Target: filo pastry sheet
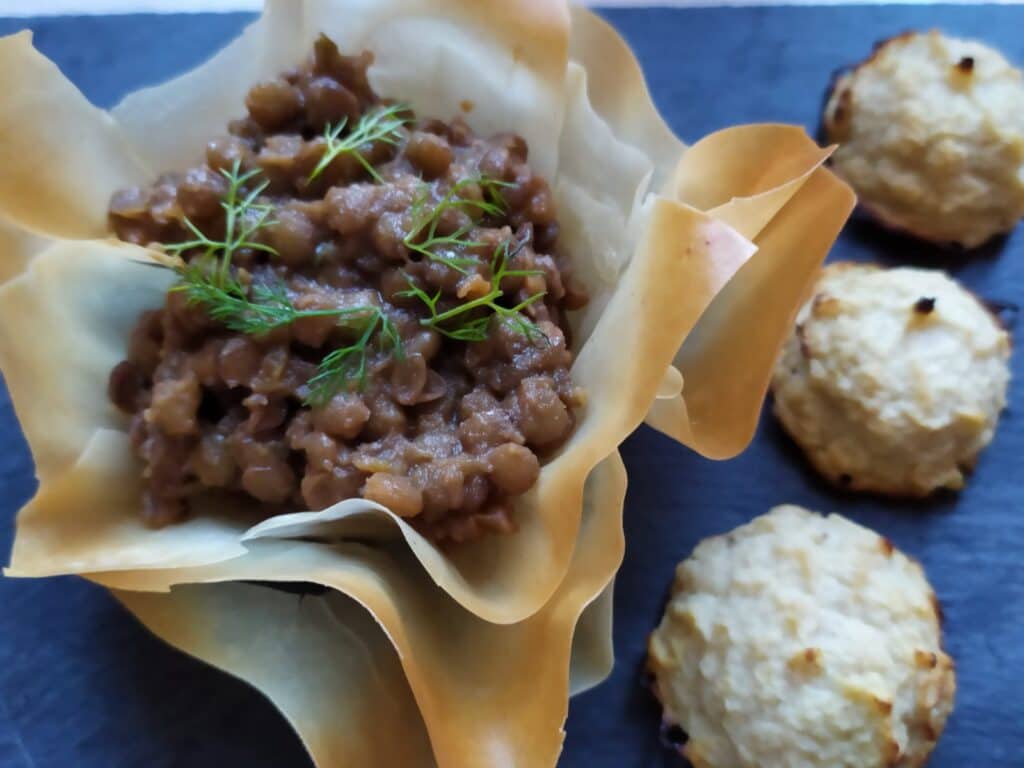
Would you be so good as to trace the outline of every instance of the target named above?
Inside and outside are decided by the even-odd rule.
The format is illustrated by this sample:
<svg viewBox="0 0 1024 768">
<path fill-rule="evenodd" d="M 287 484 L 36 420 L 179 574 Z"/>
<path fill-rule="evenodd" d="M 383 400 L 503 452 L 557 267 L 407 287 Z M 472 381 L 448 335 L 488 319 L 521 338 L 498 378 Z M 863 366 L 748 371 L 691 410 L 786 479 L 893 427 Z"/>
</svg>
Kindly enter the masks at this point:
<svg viewBox="0 0 1024 768">
<path fill-rule="evenodd" d="M 0 39 L 0 69 L 9 75 L 0 100 L 0 365 L 34 458 L 41 487 L 20 513 L 8 576 L 78 574 L 107 586 L 148 628 L 172 644 L 250 683 L 270 698 L 299 732 L 319 768 L 353 765 L 544 766 L 558 760 L 569 693 L 597 683 L 611 666 L 611 582 L 623 555 L 622 519 L 626 477 L 616 447 L 645 421 L 704 455 L 724 459 L 742 450 L 751 438 L 775 356 L 824 256 L 852 208 L 853 194 L 821 166 L 828 154 L 794 126 L 755 125 L 724 129 L 687 148 L 655 110 L 635 57 L 616 32 L 588 11 L 545 0 L 268 0 L 263 16 L 209 61 L 174 81 L 129 95 L 109 113 L 95 108 L 33 47 L 28 32 Z M 441 551 L 385 507 L 361 499 L 260 520 L 254 509 L 211 495 L 187 522 L 152 531 L 139 522 L 140 468 L 128 445 L 127 420 L 106 399 L 107 380 L 141 311 L 159 307 L 175 276 L 154 252 L 109 239 L 105 209 L 113 192 L 200 161 L 205 143 L 241 112 L 248 87 L 300 62 L 321 32 L 348 52 L 372 50 L 371 83 L 381 95 L 409 102 L 421 115 L 447 118 L 460 112 L 477 134 L 514 131 L 528 140 L 532 167 L 552 182 L 562 227 L 561 240 L 592 300 L 573 320 L 577 358 L 571 373 L 589 395 L 572 438 L 544 465 L 538 482 L 515 509 L 519 532 Z M 318 583 L 327 591 L 300 599 L 252 581 Z"/>
</svg>

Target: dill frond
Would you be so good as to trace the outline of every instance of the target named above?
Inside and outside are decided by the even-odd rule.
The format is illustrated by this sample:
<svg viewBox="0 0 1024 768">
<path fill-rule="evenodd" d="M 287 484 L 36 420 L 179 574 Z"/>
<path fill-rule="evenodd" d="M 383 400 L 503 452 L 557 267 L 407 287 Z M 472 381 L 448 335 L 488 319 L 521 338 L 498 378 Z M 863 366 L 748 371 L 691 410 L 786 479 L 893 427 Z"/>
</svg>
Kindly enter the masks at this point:
<svg viewBox="0 0 1024 768">
<path fill-rule="evenodd" d="M 264 181 L 243 194 L 244 185 L 257 174 L 258 169 L 242 174 L 237 159 L 230 170 L 221 170 L 230 185 L 221 204 L 225 211 L 225 234 L 223 240 L 211 240 L 186 217 L 185 225 L 195 237 L 188 241 L 165 246 L 166 252 L 179 256 L 188 251 L 202 249 L 191 261 L 177 268 L 180 281 L 169 290 L 185 294 L 188 303 L 202 307 L 212 319 L 232 331 L 249 335 L 260 336 L 305 318 L 334 317 L 339 325 L 354 327 L 360 335 L 354 343 L 331 352 L 319 363 L 318 372 L 308 383 L 310 391 L 306 404 L 324 404 L 339 390 L 354 385 L 361 389 L 366 387 L 368 348 L 379 330 L 380 345 L 399 359 L 403 357 L 402 340 L 397 328 L 380 307 L 371 306 L 298 310 L 294 305 L 283 282 L 259 282 L 247 287 L 232 272 L 232 257 L 241 248 L 277 253 L 273 248 L 252 239 L 257 231 L 270 224 L 271 206 L 255 203 L 269 182 Z"/>
<path fill-rule="evenodd" d="M 359 336 L 354 343 L 330 352 L 320 363 L 317 374 L 308 381 L 309 393 L 304 400 L 306 404 L 315 407 L 323 406 L 339 391 L 355 389 L 362 390 L 366 388 L 368 377 L 368 357 L 371 342 L 376 332 L 382 349 L 390 351 L 396 359 L 402 359 L 403 353 L 401 338 L 397 328 L 383 310 L 377 307 L 361 308 L 362 315 L 352 315 L 345 319 L 346 324 L 361 323 L 363 327 Z"/>
<path fill-rule="evenodd" d="M 326 148 L 320 160 L 308 178 L 308 182 L 314 181 L 340 155 L 351 154 L 376 181 L 383 181 L 378 173 L 359 150 L 366 145 L 380 141 L 396 146 L 400 137 L 399 130 L 408 123 L 409 119 L 399 115 L 410 110 L 407 105 L 398 104 L 371 111 L 363 115 L 348 135 L 343 137 L 340 135 L 348 123 L 345 117 L 332 127 L 329 123 L 325 128 L 323 136 L 326 143 Z"/>
<path fill-rule="evenodd" d="M 302 310 L 296 308 L 292 302 L 283 283 L 255 284 L 249 290 L 235 279 L 229 278 L 225 284 L 216 284 L 201 266 L 189 265 L 178 271 L 182 281 L 170 289 L 184 293 L 189 303 L 202 306 L 210 317 L 230 330 L 250 335 L 263 335 L 304 318 L 323 317 L 338 317 L 339 323 L 350 317 L 357 317 L 373 311 L 373 307 L 357 307 Z"/>
<path fill-rule="evenodd" d="M 496 247 L 492 257 L 490 289 L 488 293 L 444 311 L 438 313 L 438 304 L 441 298 L 441 290 L 431 296 L 406 275 L 408 289 L 399 293 L 398 296 L 418 298 L 430 312 L 430 317 L 421 319 L 421 324 L 433 328 L 446 337 L 459 341 L 476 342 L 486 340 L 492 320 L 509 323 L 530 340 L 548 339 L 537 326 L 523 314 L 523 310 L 543 297 L 545 292 L 537 292 L 513 307 L 505 307 L 497 302 L 505 295 L 500 285 L 506 277 L 542 274 L 540 270 L 514 270 L 509 268 L 510 260 L 525 246 L 518 242 L 512 251 L 508 240 Z M 475 310 L 484 311 L 483 315 L 476 314 Z"/>
<path fill-rule="evenodd" d="M 220 240 L 213 240 L 205 235 L 189 218 L 185 217 L 183 223 L 194 236 L 192 240 L 164 245 L 165 252 L 180 257 L 187 251 L 201 249 L 204 257 L 216 259 L 217 267 L 208 278 L 222 288 L 230 279 L 230 269 L 233 256 L 240 249 L 256 250 L 276 255 L 277 251 L 273 247 L 253 240 L 255 233 L 274 223 L 270 218 L 273 208 L 269 205 L 255 203 L 259 196 L 266 188 L 269 182 L 265 180 L 243 195 L 243 186 L 261 172 L 255 168 L 243 174 L 240 170 L 240 162 L 237 158 L 230 169 L 220 169 L 220 173 L 228 180 L 228 190 L 221 205 L 225 212 L 224 238 Z"/>
<path fill-rule="evenodd" d="M 481 247 L 484 243 L 470 239 L 468 235 L 475 224 L 465 224 L 449 235 L 438 235 L 437 230 L 443 214 L 448 210 L 460 209 L 466 212 L 497 217 L 503 214 L 505 209 L 499 190 L 508 183 L 481 176 L 467 178 L 455 183 L 435 205 L 429 205 L 430 188 L 423 184 L 414 198 L 410 210 L 412 224 L 402 243 L 409 249 L 437 262 L 442 263 L 462 274 L 468 274 L 470 268 L 479 263 L 476 258 L 450 255 L 456 248 Z M 470 185 L 479 186 L 485 195 L 483 200 L 462 197 L 461 193 Z"/>
</svg>

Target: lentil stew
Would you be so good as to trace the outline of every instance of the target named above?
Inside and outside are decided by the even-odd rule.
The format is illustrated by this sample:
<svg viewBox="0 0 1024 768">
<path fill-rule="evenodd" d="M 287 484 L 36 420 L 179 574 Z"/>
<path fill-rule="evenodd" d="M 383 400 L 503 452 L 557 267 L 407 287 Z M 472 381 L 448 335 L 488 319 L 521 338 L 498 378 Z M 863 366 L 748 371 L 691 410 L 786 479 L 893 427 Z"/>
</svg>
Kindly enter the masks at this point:
<svg viewBox="0 0 1024 768">
<path fill-rule="evenodd" d="M 273 514 L 290 509 L 323 509 L 341 500 L 360 496 L 388 507 L 436 543 L 469 541 L 489 532 L 512 532 L 514 500 L 534 487 L 542 462 L 570 436 L 585 395 L 569 376 L 573 357 L 567 314 L 588 300 L 572 279 L 569 258 L 558 249 L 559 226 L 549 185 L 530 170 L 525 140 L 510 133 L 479 139 L 459 116 L 448 122 L 417 117 L 407 106 L 378 99 L 368 83 L 369 53 L 345 57 L 323 36 L 306 65 L 251 88 L 246 100 L 247 115 L 207 145 L 205 163 L 181 173 L 165 173 L 151 187 L 120 190 L 110 201 L 109 222 L 118 238 L 179 256 L 180 281 L 168 293 L 163 308 L 143 314 L 131 337 L 126 358 L 110 372 L 109 397 L 131 417 L 131 441 L 146 474 L 143 519 L 156 528 L 185 518 L 192 497 L 215 488 L 246 495 Z"/>
</svg>

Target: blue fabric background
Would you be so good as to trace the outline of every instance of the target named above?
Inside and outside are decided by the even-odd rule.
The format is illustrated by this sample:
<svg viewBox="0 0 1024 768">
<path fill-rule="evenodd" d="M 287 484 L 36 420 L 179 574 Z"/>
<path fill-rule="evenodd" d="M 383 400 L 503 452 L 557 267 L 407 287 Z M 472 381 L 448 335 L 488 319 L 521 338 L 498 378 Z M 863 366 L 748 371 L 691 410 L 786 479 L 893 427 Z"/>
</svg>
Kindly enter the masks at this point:
<svg viewBox="0 0 1024 768">
<path fill-rule="evenodd" d="M 771 419 L 765 419 L 753 446 L 738 460 L 717 464 L 700 459 L 646 428 L 628 440 L 622 449 L 631 474 L 626 513 L 627 555 L 616 586 L 616 669 L 608 682 L 572 702 L 562 766 L 569 768 L 653 768 L 683 764 L 658 742 L 658 710 L 643 684 L 641 671 L 647 634 L 659 616 L 674 565 L 703 537 L 727 530 L 784 501 L 840 512 L 877 529 L 923 561 L 945 607 L 947 646 L 957 661 L 959 689 L 956 710 L 931 764 L 936 768 L 973 765 L 1001 768 L 1024 765 L 1024 516 L 1020 481 L 1024 434 L 1018 411 L 1024 395 L 1024 359 L 1016 355 L 1010 409 L 966 492 L 922 503 L 902 504 L 836 494 L 816 479 Z M 0 580 L 0 768 L 309 767 L 297 738 L 267 702 L 244 685 L 170 650 L 144 632 L 101 590 L 74 578 L 37 581 Z M 655 99 L 675 129 L 689 141 L 728 124 L 764 120 L 800 123 L 814 131 L 830 72 L 863 56 L 875 40 L 909 28 L 941 27 L 951 33 L 987 39 L 1024 64 L 1024 7 L 856 7 L 614 11 L 606 14 L 629 39 L 643 62 Z M 130 89 L 156 82 L 199 62 L 241 28 L 246 15 L 0 20 L 0 34 L 33 27 L 37 43 L 95 103 L 106 107 Z M 1011 305 L 1020 301 L 1024 282 L 1024 236 L 1020 233 L 971 257 L 944 255 L 854 221 L 843 235 L 833 257 L 944 266 L 987 298 Z M 5 392 L 0 385 L 0 553 L 9 549 L 15 511 L 34 491 L 31 462 Z"/>
</svg>

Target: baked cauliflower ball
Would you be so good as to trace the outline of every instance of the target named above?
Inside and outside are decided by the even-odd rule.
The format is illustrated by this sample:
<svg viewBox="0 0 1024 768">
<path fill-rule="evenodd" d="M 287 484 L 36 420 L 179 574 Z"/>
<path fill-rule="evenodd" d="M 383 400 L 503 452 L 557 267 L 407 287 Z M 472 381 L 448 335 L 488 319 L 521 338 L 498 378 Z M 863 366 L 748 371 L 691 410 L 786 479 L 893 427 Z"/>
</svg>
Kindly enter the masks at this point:
<svg viewBox="0 0 1024 768">
<path fill-rule="evenodd" d="M 956 679 L 951 658 L 942 650 L 938 602 L 920 567 L 877 534 L 836 515 L 825 517 L 794 506 L 781 506 L 728 534 L 705 540 L 677 569 L 673 594 L 662 620 L 649 642 L 649 664 L 667 721 L 679 725 L 689 737 L 681 751 L 696 768 L 897 768 L 923 765 L 937 740 L 952 709 Z"/>
<path fill-rule="evenodd" d="M 836 263 L 825 268 L 811 299 L 798 313 L 795 331 L 784 346 L 773 375 L 774 412 L 822 475 L 842 487 L 898 496 L 926 496 L 937 489 L 960 489 L 980 452 L 991 440 L 1005 402 L 1009 378 L 1010 338 L 998 321 L 974 296 L 940 271 L 906 268 L 883 269 L 870 265 Z"/>
<path fill-rule="evenodd" d="M 976 247 L 996 234 L 1009 231 L 1024 214 L 1024 82 L 1020 73 L 998 52 L 978 42 L 949 38 L 936 31 L 926 33 L 908 33 L 881 43 L 869 58 L 836 81 L 823 116 L 828 141 L 841 144 L 833 156 L 834 169 L 855 188 L 863 205 L 884 223 L 930 241 Z"/>
</svg>

